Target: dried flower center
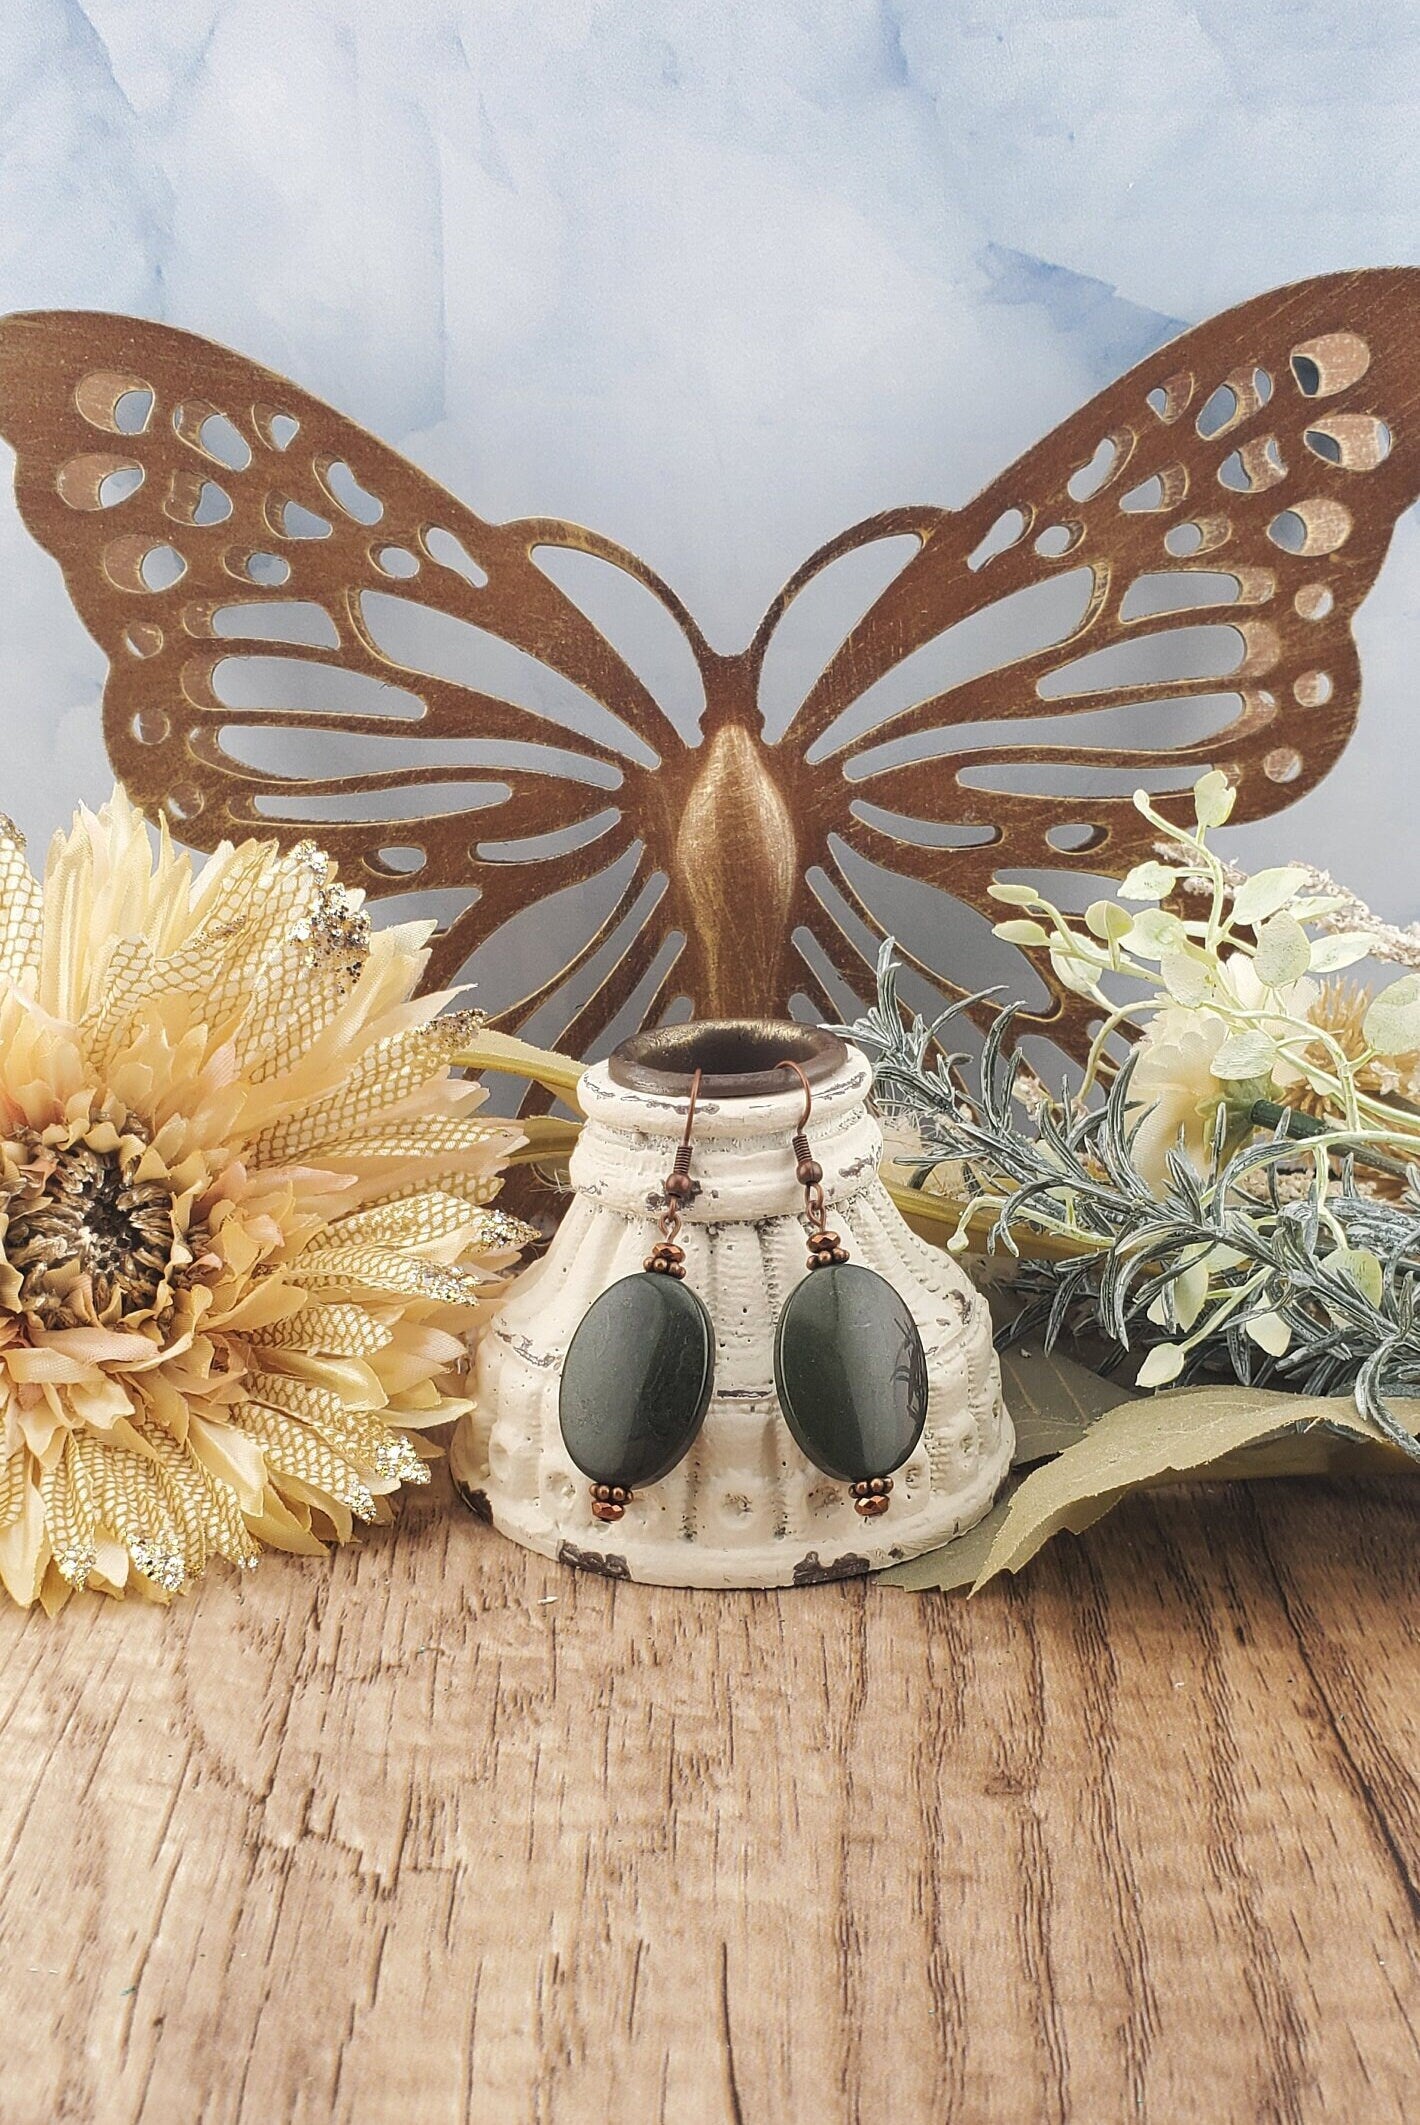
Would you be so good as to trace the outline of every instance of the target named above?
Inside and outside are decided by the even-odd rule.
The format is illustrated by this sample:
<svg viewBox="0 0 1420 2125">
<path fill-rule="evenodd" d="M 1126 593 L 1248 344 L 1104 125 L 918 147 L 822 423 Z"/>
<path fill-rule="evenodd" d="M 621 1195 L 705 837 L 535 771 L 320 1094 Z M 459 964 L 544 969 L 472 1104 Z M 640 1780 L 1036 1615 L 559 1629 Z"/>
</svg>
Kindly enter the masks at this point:
<svg viewBox="0 0 1420 2125">
<path fill-rule="evenodd" d="M 171 1273 L 175 1236 L 172 1192 L 163 1181 L 129 1179 L 119 1151 L 97 1151 L 83 1142 L 67 1147 L 44 1147 L 36 1137 L 20 1139 L 29 1157 L 19 1176 L 3 1191 L 7 1222 L 2 1244 L 4 1258 L 20 1279 L 19 1309 L 37 1316 L 49 1327 L 70 1326 L 111 1314 L 115 1300 L 120 1314 L 153 1310 Z M 88 1284 L 91 1304 L 84 1303 L 84 1282 Z"/>
</svg>

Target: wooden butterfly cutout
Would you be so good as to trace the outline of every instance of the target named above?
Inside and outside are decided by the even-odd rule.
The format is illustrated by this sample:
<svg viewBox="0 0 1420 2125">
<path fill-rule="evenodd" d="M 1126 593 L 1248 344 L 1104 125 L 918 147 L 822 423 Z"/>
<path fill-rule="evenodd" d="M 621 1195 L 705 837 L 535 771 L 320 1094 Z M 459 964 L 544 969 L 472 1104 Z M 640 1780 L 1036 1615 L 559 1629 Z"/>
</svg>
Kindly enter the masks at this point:
<svg viewBox="0 0 1420 2125">
<path fill-rule="evenodd" d="M 797 570 L 744 651 L 720 655 L 655 572 L 612 541 L 558 519 L 484 522 L 398 454 L 280 376 L 204 339 L 150 322 L 99 313 L 22 313 L 0 323 L 0 429 L 16 450 L 18 506 L 111 663 L 102 713 L 110 759 L 133 796 L 199 848 L 258 831 L 318 840 L 376 898 L 430 887 L 453 900 L 429 972 L 439 986 L 519 912 L 579 888 L 587 934 L 503 1016 L 579 1053 L 688 1001 L 701 1017 L 841 1011 L 835 977 L 859 993 L 885 928 L 872 881 L 917 880 L 988 916 L 998 873 L 1121 872 L 1148 852 L 1150 832 L 1129 801 L 1141 781 L 1182 818 L 1197 774 L 1219 765 L 1238 783 L 1237 819 L 1256 819 L 1292 801 L 1326 772 L 1351 736 L 1360 686 L 1351 617 L 1376 577 L 1398 517 L 1420 490 L 1420 270 L 1382 269 L 1318 278 L 1256 298 L 1186 333 L 1101 393 L 962 509 L 896 508 L 841 533 Z M 554 576 L 569 553 L 591 558 L 651 595 L 687 644 L 705 701 L 693 744 L 621 650 Z M 765 728 L 765 676 L 799 600 L 829 597 L 846 561 L 872 551 L 895 565 L 806 687 L 783 731 Z M 427 636 L 450 628 L 492 662 L 492 680 L 430 671 Z M 1089 1006 L 1056 988 L 1035 1022 L 1066 1048 L 1079 1046 Z M 952 928 L 912 960 L 942 994 L 957 994 Z M 1040 742 L 1041 720 L 1064 717 L 1076 742 Z M 273 767 L 273 732 L 299 753 Z"/>
</svg>

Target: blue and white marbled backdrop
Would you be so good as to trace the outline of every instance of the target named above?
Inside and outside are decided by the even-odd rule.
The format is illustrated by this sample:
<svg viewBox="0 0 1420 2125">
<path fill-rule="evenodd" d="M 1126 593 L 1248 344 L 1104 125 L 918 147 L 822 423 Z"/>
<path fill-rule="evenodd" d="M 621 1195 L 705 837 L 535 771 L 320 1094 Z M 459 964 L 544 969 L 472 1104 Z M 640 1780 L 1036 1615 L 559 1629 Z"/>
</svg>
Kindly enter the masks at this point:
<svg viewBox="0 0 1420 2125">
<path fill-rule="evenodd" d="M 1092 392 L 1176 330 L 1258 290 L 1325 269 L 1416 260 L 1420 187 L 1420 63 L 1413 0 L 686 0 L 70 0 L 9 0 L 0 20 L 0 309 L 67 305 L 132 310 L 210 334 L 289 374 L 387 437 L 489 516 L 555 513 L 591 524 L 645 555 L 686 597 L 720 645 L 740 645 L 781 581 L 822 538 L 875 509 L 915 499 L 956 504 Z M 1414 672 L 1420 647 L 1420 529 L 1411 515 L 1361 620 L 1367 691 L 1360 732 L 1332 780 L 1288 815 L 1245 834 L 1244 856 L 1311 853 L 1397 918 L 1420 914 L 1413 825 L 1420 797 Z M 55 568 L 22 531 L 6 486 L 0 490 L 0 679 L 4 737 L 0 801 L 36 837 L 109 784 L 97 719 L 104 663 L 69 608 Z"/>
</svg>

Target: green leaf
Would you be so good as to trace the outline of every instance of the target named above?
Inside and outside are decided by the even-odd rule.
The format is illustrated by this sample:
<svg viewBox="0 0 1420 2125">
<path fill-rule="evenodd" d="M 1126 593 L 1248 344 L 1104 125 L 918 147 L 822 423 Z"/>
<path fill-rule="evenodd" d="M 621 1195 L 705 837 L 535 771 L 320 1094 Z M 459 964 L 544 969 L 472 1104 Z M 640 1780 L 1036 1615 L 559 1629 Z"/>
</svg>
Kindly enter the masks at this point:
<svg viewBox="0 0 1420 2125">
<path fill-rule="evenodd" d="M 1265 985 L 1274 989 L 1297 981 L 1306 974 L 1311 964 L 1311 942 L 1300 924 L 1286 912 L 1274 915 L 1259 928 L 1254 965 L 1259 978 Z"/>
<path fill-rule="evenodd" d="M 1360 1289 L 1373 1306 L 1379 1306 L 1383 1295 L 1384 1273 L 1381 1261 L 1372 1250 L 1365 1248 L 1338 1248 L 1325 1258 L 1327 1269 L 1347 1277 Z"/>
<path fill-rule="evenodd" d="M 1200 827 L 1210 828 L 1224 824 L 1234 808 L 1236 793 L 1227 776 L 1218 770 L 1213 770 L 1195 783 L 1193 792 L 1196 820 Z"/>
<path fill-rule="evenodd" d="M 1027 1477 L 1009 1501 L 976 1587 L 1004 1570 L 1019 1571 L 1056 1532 L 1068 1528 L 1080 1532 L 1131 1490 L 1205 1469 L 1276 1435 L 1324 1424 L 1365 1445 L 1377 1470 L 1401 1471 L 1411 1465 L 1349 1398 L 1292 1396 L 1262 1389 L 1197 1387 L 1119 1406 L 1103 1414 L 1082 1440 Z M 1391 1404 L 1392 1412 L 1409 1431 L 1420 1430 L 1420 1403 Z"/>
<path fill-rule="evenodd" d="M 1148 1350 L 1136 1376 L 1136 1385 L 1144 1389 L 1159 1387 L 1176 1378 L 1183 1368 L 1186 1354 L 1180 1345 L 1160 1342 Z"/>
<path fill-rule="evenodd" d="M 1042 904 L 1041 896 L 1035 888 L 1023 884 L 993 880 L 987 887 L 988 896 L 1005 904 L 1023 907 L 1037 907 Z"/>
<path fill-rule="evenodd" d="M 994 934 L 1004 940 L 1020 946 L 1040 947 L 1049 944 L 1050 934 L 1039 922 L 1028 919 L 1013 919 L 993 925 Z"/>
<path fill-rule="evenodd" d="M 1211 1257 L 1189 1264 L 1175 1279 L 1171 1287 L 1176 1317 L 1180 1327 L 1186 1333 L 1195 1323 L 1206 1301 L 1211 1281 Z"/>
<path fill-rule="evenodd" d="M 1306 870 L 1297 866 L 1285 866 L 1259 871 L 1244 882 L 1233 898 L 1232 918 L 1235 923 L 1255 927 L 1293 900 L 1307 876 Z"/>
<path fill-rule="evenodd" d="M 1312 941 L 1310 966 L 1313 972 L 1330 973 L 1354 964 L 1368 955 L 1372 941 L 1359 933 L 1335 933 L 1318 938 Z"/>
<path fill-rule="evenodd" d="M 1161 957 L 1160 974 L 1164 985 L 1174 1000 L 1189 1007 L 1200 1005 L 1214 988 L 1210 963 L 1205 957 L 1190 950 L 1166 950 Z"/>
<path fill-rule="evenodd" d="M 1095 997 L 1098 993 L 1098 983 L 1094 971 L 1088 964 L 1067 955 L 1058 948 L 1053 948 L 1049 955 L 1051 968 L 1062 985 L 1074 993 L 1088 997 Z"/>
<path fill-rule="evenodd" d="M 1212 1059 L 1211 1075 L 1224 1081 L 1269 1077 L 1277 1056 L 1276 1045 L 1268 1036 L 1258 1030 L 1250 1030 L 1232 1036 L 1222 1044 Z"/>
<path fill-rule="evenodd" d="M 1142 959 L 1160 960 L 1165 952 L 1182 949 L 1186 941 L 1186 932 L 1179 918 L 1161 909 L 1149 907 L 1135 917 L 1126 940 L 1127 948 Z"/>
<path fill-rule="evenodd" d="M 1083 1437 L 1100 1413 L 1132 1398 L 1131 1391 L 1121 1383 L 1105 1380 L 1080 1362 L 1060 1352 L 1010 1346 L 1001 1355 L 1002 1386 L 1017 1436 L 1012 1468 L 1020 1470 L 1056 1456 Z M 1010 1503 L 1008 1490 L 985 1519 L 950 1543 L 877 1575 L 877 1583 L 913 1590 L 957 1590 L 971 1586 L 979 1575 Z"/>
<path fill-rule="evenodd" d="M 1152 859 L 1132 868 L 1117 889 L 1120 899 L 1132 901 L 1161 901 L 1171 893 L 1178 880 L 1179 872 Z"/>
<path fill-rule="evenodd" d="M 1133 926 L 1134 918 L 1129 911 L 1110 900 L 1100 899 L 1090 904 L 1085 913 L 1085 924 L 1094 935 L 1108 942 L 1117 941 L 1127 935 Z"/>
<path fill-rule="evenodd" d="M 1382 989 L 1373 1000 L 1363 1021 L 1363 1034 L 1370 1046 L 1383 1056 L 1406 1053 L 1420 1046 L 1420 976 L 1405 975 Z"/>
<path fill-rule="evenodd" d="M 1263 1350 L 1274 1357 L 1282 1356 L 1291 1344 L 1291 1331 L 1285 1320 L 1275 1312 L 1269 1311 L 1251 1317 L 1244 1324 L 1246 1334 Z"/>
</svg>

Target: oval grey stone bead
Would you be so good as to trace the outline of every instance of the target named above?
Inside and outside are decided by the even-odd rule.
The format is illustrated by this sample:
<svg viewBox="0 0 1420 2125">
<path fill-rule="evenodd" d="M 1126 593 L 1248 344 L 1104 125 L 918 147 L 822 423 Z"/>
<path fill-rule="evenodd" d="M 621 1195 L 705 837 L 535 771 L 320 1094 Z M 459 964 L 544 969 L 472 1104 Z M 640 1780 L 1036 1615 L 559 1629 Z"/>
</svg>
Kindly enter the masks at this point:
<svg viewBox="0 0 1420 2125">
<path fill-rule="evenodd" d="M 573 1334 L 563 1365 L 558 1405 L 562 1435 L 573 1464 L 593 1482 L 636 1488 L 659 1482 L 687 1453 L 702 1427 L 713 1384 L 713 1328 L 703 1301 L 680 1280 L 654 1272 L 638 1272 L 614 1282 L 592 1303 Z"/>
<path fill-rule="evenodd" d="M 861 1265 L 849 1262 L 812 1270 L 792 1291 L 781 1312 L 775 1336 L 775 1373 L 778 1396 L 789 1430 L 807 1458 L 834 1480 L 851 1483 L 889 1475 L 911 1455 L 923 1432 L 928 1400 L 927 1364 L 921 1338 L 906 1302 L 880 1274 Z"/>
</svg>

